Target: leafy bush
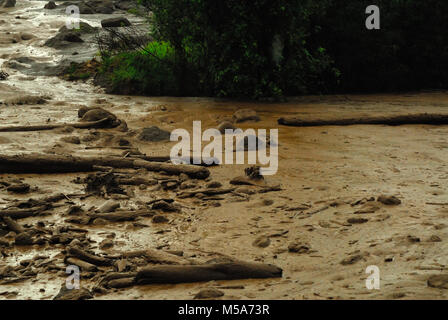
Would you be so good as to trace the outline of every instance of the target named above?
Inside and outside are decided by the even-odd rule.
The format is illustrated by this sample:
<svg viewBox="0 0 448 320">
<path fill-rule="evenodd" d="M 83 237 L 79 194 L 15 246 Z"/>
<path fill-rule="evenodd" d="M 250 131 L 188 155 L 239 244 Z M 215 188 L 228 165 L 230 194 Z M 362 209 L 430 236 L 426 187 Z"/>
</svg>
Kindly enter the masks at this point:
<svg viewBox="0 0 448 320">
<path fill-rule="evenodd" d="M 439 0 L 378 0 L 374 2 L 381 8 L 381 30 L 366 30 L 366 7 L 374 3 L 369 0 L 257 0 L 246 1 L 236 0 L 137 0 L 151 12 L 150 17 L 152 37 L 157 40 L 149 50 L 158 58 L 143 50 L 121 53 L 104 59 L 104 68 L 109 72 L 117 90 L 128 87 L 135 93 L 173 95 L 240 97 L 255 99 L 312 93 L 343 92 L 368 92 L 410 90 L 425 88 L 446 88 L 448 84 L 448 73 L 443 72 L 448 66 L 448 2 Z"/>
<path fill-rule="evenodd" d="M 113 92 L 129 94 L 133 94 L 168 95 L 177 95 L 178 93 L 174 71 L 174 49 L 166 42 L 160 42 L 154 41 L 147 44 L 144 49 L 130 52 L 123 52 L 113 56 L 103 55 L 103 63 L 100 72 L 107 75 L 111 84 Z"/>
<path fill-rule="evenodd" d="M 313 32 L 310 28 L 310 17 L 319 12 L 323 4 L 310 0 L 253 0 L 249 1 L 225 0 L 140 0 L 152 13 L 153 34 L 157 39 L 170 41 L 175 51 L 175 70 L 180 93 L 184 95 L 209 95 L 257 98 L 306 93 L 311 88 L 319 90 L 320 77 L 324 72 L 328 76 L 334 76 L 334 72 L 331 68 L 332 61 L 322 47 L 306 42 Z"/>
</svg>

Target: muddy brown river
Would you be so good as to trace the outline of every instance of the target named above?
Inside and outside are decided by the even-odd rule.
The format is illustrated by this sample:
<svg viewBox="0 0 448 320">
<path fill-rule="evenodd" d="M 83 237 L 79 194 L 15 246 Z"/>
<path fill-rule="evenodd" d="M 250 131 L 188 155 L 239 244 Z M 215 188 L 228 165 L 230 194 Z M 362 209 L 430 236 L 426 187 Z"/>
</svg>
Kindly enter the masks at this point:
<svg viewBox="0 0 448 320">
<path fill-rule="evenodd" d="M 447 189 L 448 127 L 424 125 L 385 126 L 377 125 L 332 126 L 303 128 L 278 126 L 278 117 L 292 115 L 304 118 L 389 115 L 427 112 L 444 113 L 448 112 L 448 92 L 431 92 L 385 95 L 310 96 L 290 99 L 284 103 L 258 103 L 201 98 L 148 97 L 109 95 L 90 81 L 69 82 L 47 72 L 62 61 L 92 58 L 96 51 L 93 43 L 84 44 L 86 49 L 78 55 L 72 54 L 78 47 L 58 50 L 44 46 L 44 42 L 56 34 L 67 18 L 62 10 L 44 10 L 45 1 L 18 1 L 15 8 L 0 8 L 0 69 L 8 73 L 10 77 L 0 82 L 0 126 L 69 123 L 78 122 L 78 109 L 82 106 L 104 108 L 126 122 L 129 130 L 125 132 L 115 129 L 60 129 L 41 131 L 0 133 L 0 153 L 4 155 L 31 154 L 129 157 L 129 152 L 136 149 L 147 156 L 168 155 L 175 142 L 143 142 L 137 137 L 143 128 L 155 126 L 170 132 L 181 127 L 191 132 L 193 121 L 201 121 L 202 129 L 213 128 L 240 109 L 253 109 L 261 120 L 238 123 L 240 129 L 278 129 L 278 173 L 265 177 L 265 186 L 281 186 L 281 191 L 261 192 L 259 186 L 229 184 L 233 178 L 244 175 L 247 164 L 210 166 L 210 176 L 207 180 L 192 179 L 143 170 L 117 169 L 113 173 L 155 181 L 146 185 L 125 185 L 123 194 L 86 195 L 85 183 L 75 183 L 87 177 L 88 173 L 42 174 L 0 174 L 0 212 L 17 204 L 19 200 L 38 199 L 61 193 L 65 196 L 44 214 L 16 220 L 21 226 L 50 241 L 25 245 L 14 244 L 15 232 L 0 232 L 0 299 L 53 299 L 66 281 L 67 251 L 69 246 L 81 241 L 85 249 L 101 257 L 120 257 L 120 265 L 97 267 L 95 271 L 82 271 L 79 285 L 91 291 L 94 299 L 193 299 L 200 290 L 212 288 L 224 294 L 217 299 L 447 299 L 447 284 L 428 286 L 430 276 L 446 274 L 448 266 L 448 198 Z M 107 272 L 132 272 L 154 262 L 123 257 L 125 253 L 149 249 L 158 251 L 197 265 L 213 259 L 232 259 L 276 265 L 284 271 L 282 277 L 262 279 L 216 280 L 186 284 L 151 284 L 95 289 Z M 107 200 L 120 204 L 117 212 L 140 210 L 157 199 L 171 199 L 175 211 L 153 208 L 150 216 L 139 216 L 136 220 L 114 222 L 97 219 L 82 224 L 83 213 L 96 211 Z M 213 181 L 234 191 L 211 197 L 197 196 L 179 197 L 183 191 L 202 190 Z M 380 289 L 366 288 L 368 266 L 377 266 L 380 273 Z M 127 14 L 118 10 L 113 14 L 80 15 L 82 20 L 98 28 L 101 18 Z M 7 191 L 7 184 L 29 183 L 30 189 L 26 194 Z M 389 205 L 375 200 L 381 195 L 392 196 L 400 200 L 401 204 Z M 144 22 L 130 15 L 129 20 L 137 24 Z M 38 103 L 29 96 L 43 98 L 46 102 Z M 79 207 L 81 213 L 73 214 L 73 207 Z"/>
</svg>

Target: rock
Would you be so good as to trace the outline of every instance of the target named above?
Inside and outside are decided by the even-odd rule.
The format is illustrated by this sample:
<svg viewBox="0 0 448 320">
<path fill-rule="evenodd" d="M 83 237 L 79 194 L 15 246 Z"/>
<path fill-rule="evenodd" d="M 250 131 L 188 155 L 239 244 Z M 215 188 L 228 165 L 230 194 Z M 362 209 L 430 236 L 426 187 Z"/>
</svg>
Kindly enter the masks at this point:
<svg viewBox="0 0 448 320">
<path fill-rule="evenodd" d="M 347 219 L 347 221 L 349 224 L 360 224 L 368 222 L 370 220 L 363 218 L 351 218 Z"/>
<path fill-rule="evenodd" d="M 16 3 L 16 0 L 2 0 L 4 1 L 0 1 L 0 6 L 1 6 L 5 8 L 10 8 L 15 7 Z"/>
<path fill-rule="evenodd" d="M 433 275 L 432 277 L 431 275 L 427 281 L 428 286 L 433 288 L 444 289 L 448 289 L 448 275 Z"/>
<path fill-rule="evenodd" d="M 172 204 L 165 201 L 158 201 L 153 204 L 152 207 L 153 210 L 161 210 L 165 212 L 177 212 L 178 210 L 179 209 Z"/>
<path fill-rule="evenodd" d="M 401 204 L 401 200 L 397 198 L 394 196 L 388 196 L 382 195 L 378 197 L 377 201 L 386 205 L 397 205 Z"/>
<path fill-rule="evenodd" d="M 260 236 L 251 244 L 256 247 L 265 248 L 269 246 L 271 242 L 270 238 L 266 236 Z"/>
<path fill-rule="evenodd" d="M 44 7 L 44 9 L 50 9 L 48 10 L 55 9 L 57 6 L 54 1 L 49 1 Z"/>
<path fill-rule="evenodd" d="M 109 249 L 113 247 L 114 246 L 114 242 L 110 239 L 106 239 L 104 240 L 99 244 L 99 248 L 102 250 Z"/>
<path fill-rule="evenodd" d="M 217 181 L 212 181 L 207 184 L 207 188 L 218 188 L 222 187 L 222 183 L 221 183 Z"/>
<path fill-rule="evenodd" d="M 67 289 L 66 284 L 64 283 L 61 288 L 59 292 L 54 298 L 53 300 L 83 300 L 92 299 L 93 297 L 92 293 L 88 290 L 84 288 L 74 289 Z"/>
<path fill-rule="evenodd" d="M 106 118 L 109 117 L 114 120 L 118 119 L 115 115 L 108 111 L 101 108 L 88 108 L 87 110 L 83 109 L 86 112 L 82 113 L 81 111 L 82 116 L 80 121 L 83 122 L 89 122 L 98 121 Z M 78 109 L 78 117 L 80 113 L 81 107 L 79 111 Z"/>
<path fill-rule="evenodd" d="M 217 128 L 222 134 L 225 134 L 225 130 L 228 129 L 234 130 L 237 128 L 229 121 L 224 121 L 220 123 Z"/>
<path fill-rule="evenodd" d="M 224 292 L 221 291 L 216 289 L 203 289 L 194 296 L 194 299 L 203 299 L 218 298 L 224 296 Z"/>
<path fill-rule="evenodd" d="M 7 191 L 17 193 L 25 193 L 29 192 L 30 188 L 30 185 L 25 183 L 22 183 L 18 184 L 14 184 L 7 187 Z"/>
<path fill-rule="evenodd" d="M 75 29 L 68 29 L 66 25 L 62 26 L 59 30 L 60 33 L 65 33 L 73 31 L 79 34 L 93 34 L 100 28 L 94 27 L 85 22 L 80 21 L 79 24 L 79 28 Z"/>
<path fill-rule="evenodd" d="M 83 213 L 84 212 L 83 208 L 79 205 L 73 205 L 69 207 L 66 212 L 67 215 L 78 215 Z"/>
<path fill-rule="evenodd" d="M 263 175 L 261 175 L 259 166 L 253 166 L 249 167 L 244 169 L 244 170 L 247 177 L 254 180 L 260 180 L 264 179 Z"/>
<path fill-rule="evenodd" d="M 52 38 L 51 38 L 45 42 L 45 46 L 46 46 L 58 49 L 64 48 L 72 43 L 82 43 L 84 42 L 76 31 L 68 30 L 60 32 L 57 35 Z"/>
<path fill-rule="evenodd" d="M 292 253 L 300 253 L 298 254 L 308 253 L 310 250 L 310 248 L 308 244 L 303 243 L 296 241 L 291 243 L 290 243 L 288 247 L 288 251 Z"/>
<path fill-rule="evenodd" d="M 9 74 L 3 71 L 0 71 L 0 81 L 5 80 L 9 77 Z"/>
<path fill-rule="evenodd" d="M 342 266 L 343 265 L 350 265 L 354 264 L 359 261 L 363 259 L 363 256 L 360 254 L 356 254 L 344 259 L 340 262 Z"/>
<path fill-rule="evenodd" d="M 75 136 L 69 136 L 65 137 L 63 137 L 62 136 L 61 141 L 64 142 L 72 144 L 80 144 L 81 142 L 79 137 Z"/>
<path fill-rule="evenodd" d="M 45 96 L 25 95 L 23 96 L 19 96 L 14 98 L 6 99 L 3 104 L 10 105 L 32 105 L 43 104 L 47 102 L 47 97 Z"/>
<path fill-rule="evenodd" d="M 21 39 L 25 41 L 31 40 L 31 39 L 35 38 L 35 36 L 31 34 L 27 33 L 22 33 L 20 36 Z"/>
<path fill-rule="evenodd" d="M 119 27 L 130 26 L 131 24 L 127 18 L 123 17 L 116 17 L 114 18 L 110 18 L 101 20 L 101 25 L 103 28 L 110 27 Z"/>
<path fill-rule="evenodd" d="M 93 0 L 85 2 L 87 3 L 85 4 L 90 7 L 94 12 L 95 13 L 110 14 L 114 12 L 114 5 L 112 1 L 108 0 Z"/>
<path fill-rule="evenodd" d="M 408 241 L 412 243 L 417 243 L 421 242 L 421 239 L 418 237 L 410 235 L 408 235 L 407 238 Z"/>
<path fill-rule="evenodd" d="M 30 233 L 28 232 L 22 232 L 17 235 L 15 239 L 15 244 L 18 245 L 32 245 L 34 242 Z"/>
<path fill-rule="evenodd" d="M 93 14 L 97 13 L 106 14 L 110 14 L 114 12 L 114 6 L 111 0 L 92 0 L 91 1 L 73 2 L 66 2 L 62 5 L 68 6 L 69 5 L 74 5 L 78 6 L 80 15 L 81 14 Z"/>
<path fill-rule="evenodd" d="M 155 223 L 166 223 L 170 220 L 169 219 L 162 215 L 156 215 L 152 218 L 152 222 Z"/>
<path fill-rule="evenodd" d="M 115 7 L 121 10 L 126 11 L 130 10 L 131 9 L 135 8 L 135 2 L 131 0 L 128 1 L 124 0 L 119 0 L 114 2 Z"/>
<path fill-rule="evenodd" d="M 238 123 L 248 121 L 258 121 L 261 119 L 260 118 L 254 110 L 248 109 L 242 109 L 237 111 L 233 114 L 233 118 L 236 123 Z"/>
<path fill-rule="evenodd" d="M 98 211 L 101 213 L 113 212 L 116 211 L 117 208 L 120 208 L 120 203 L 116 201 L 112 200 L 109 200 L 105 202 L 98 208 Z"/>
<path fill-rule="evenodd" d="M 152 142 L 169 141 L 170 139 L 170 132 L 161 129 L 156 126 L 152 126 L 150 127 L 144 128 L 141 132 L 138 137 L 139 140 L 143 141 Z"/>
<path fill-rule="evenodd" d="M 429 239 L 428 241 L 431 242 L 440 242 L 443 240 L 438 236 L 436 235 L 432 235 Z"/>
</svg>

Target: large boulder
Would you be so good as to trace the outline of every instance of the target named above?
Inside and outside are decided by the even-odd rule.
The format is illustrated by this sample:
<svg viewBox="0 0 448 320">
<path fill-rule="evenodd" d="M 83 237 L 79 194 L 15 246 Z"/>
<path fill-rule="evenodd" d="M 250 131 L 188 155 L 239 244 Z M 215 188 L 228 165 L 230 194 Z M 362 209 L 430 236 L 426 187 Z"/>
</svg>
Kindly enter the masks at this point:
<svg viewBox="0 0 448 320">
<path fill-rule="evenodd" d="M 57 35 L 50 39 L 45 42 L 46 46 L 58 49 L 60 49 L 70 45 L 74 43 L 81 43 L 85 41 L 81 37 L 82 34 L 94 33 L 96 29 L 88 24 L 84 22 L 80 22 L 79 29 L 69 29 L 65 26 L 61 27 Z"/>
<path fill-rule="evenodd" d="M 170 139 L 170 132 L 161 129 L 156 126 L 151 126 L 153 127 L 148 127 L 143 129 L 139 135 L 138 138 L 139 140 L 144 141 L 150 142 L 169 141 Z"/>
<path fill-rule="evenodd" d="M 80 34 L 90 34 L 95 33 L 98 28 L 94 27 L 93 27 L 87 23 L 82 21 L 80 22 L 79 23 L 79 28 L 77 29 L 68 29 L 66 25 L 62 26 L 59 30 L 60 33 L 66 32 L 75 31 Z"/>
<path fill-rule="evenodd" d="M 105 19 L 101 21 L 101 24 L 103 28 L 110 27 L 117 27 L 130 26 L 131 24 L 128 19 L 127 19 L 124 17 L 117 17 L 115 18 L 111 18 Z"/>
<path fill-rule="evenodd" d="M 46 46 L 58 49 L 65 47 L 66 46 L 71 44 L 69 43 L 80 43 L 84 42 L 76 31 L 68 31 L 68 30 L 63 32 L 59 32 L 55 37 L 51 38 L 45 42 Z"/>
<path fill-rule="evenodd" d="M 90 7 L 95 13 L 110 14 L 114 12 L 115 8 L 113 2 L 109 0 L 92 0 L 86 2 L 86 5 Z"/>
<path fill-rule="evenodd" d="M 135 1 L 125 0 L 116 0 L 114 3 L 115 7 L 121 10 L 127 11 L 136 7 L 136 5 Z"/>
</svg>

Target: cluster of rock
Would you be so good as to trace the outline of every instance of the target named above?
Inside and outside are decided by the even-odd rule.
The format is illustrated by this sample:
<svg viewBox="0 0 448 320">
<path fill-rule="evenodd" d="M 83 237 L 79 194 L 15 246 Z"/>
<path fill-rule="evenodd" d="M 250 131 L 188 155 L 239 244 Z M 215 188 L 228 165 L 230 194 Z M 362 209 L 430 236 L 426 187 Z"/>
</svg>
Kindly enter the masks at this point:
<svg viewBox="0 0 448 320">
<path fill-rule="evenodd" d="M 56 9 L 60 7 L 66 7 L 71 5 L 78 6 L 80 14 L 110 14 L 118 9 L 126 11 L 135 7 L 135 3 L 130 0 L 119 0 L 115 1 L 107 0 L 88 0 L 90 1 L 69 2 L 65 2 L 60 5 L 56 5 L 54 1 L 49 1 L 43 8 L 49 10 Z M 14 0 L 2 0 L 5 1 L 16 1 Z"/>
</svg>

